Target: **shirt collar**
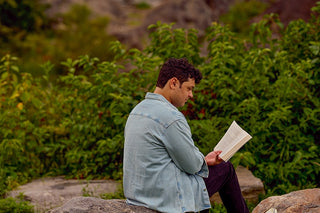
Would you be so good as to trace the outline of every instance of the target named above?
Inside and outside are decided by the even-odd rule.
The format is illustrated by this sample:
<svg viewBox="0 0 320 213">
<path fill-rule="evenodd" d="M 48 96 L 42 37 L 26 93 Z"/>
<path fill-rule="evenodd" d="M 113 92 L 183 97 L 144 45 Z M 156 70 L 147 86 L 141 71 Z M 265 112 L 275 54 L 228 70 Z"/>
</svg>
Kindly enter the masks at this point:
<svg viewBox="0 0 320 213">
<path fill-rule="evenodd" d="M 152 99 L 167 103 L 168 105 L 177 110 L 177 108 L 173 105 L 163 96 L 159 94 L 148 92 L 145 97 L 147 99 Z"/>
</svg>

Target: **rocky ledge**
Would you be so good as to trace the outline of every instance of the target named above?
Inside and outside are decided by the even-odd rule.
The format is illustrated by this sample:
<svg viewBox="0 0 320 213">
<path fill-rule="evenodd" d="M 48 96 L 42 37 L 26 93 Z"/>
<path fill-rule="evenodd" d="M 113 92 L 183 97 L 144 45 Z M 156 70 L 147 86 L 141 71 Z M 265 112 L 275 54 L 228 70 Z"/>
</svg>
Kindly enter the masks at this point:
<svg viewBox="0 0 320 213">
<path fill-rule="evenodd" d="M 19 189 L 10 192 L 8 196 L 16 197 L 22 194 L 26 200 L 30 201 L 35 207 L 35 212 L 60 213 L 80 213 L 84 212 L 89 213 L 100 213 L 104 212 L 113 213 L 119 212 L 130 213 L 153 213 L 155 211 L 142 207 L 133 206 L 126 204 L 124 200 L 116 199 L 105 200 L 100 198 L 101 194 L 116 192 L 119 186 L 118 182 L 111 180 L 92 180 L 88 181 L 82 180 L 67 180 L 62 177 L 54 177 L 50 178 L 44 178 L 35 180 L 25 185 L 20 186 Z M 264 213 L 271 209 L 275 209 L 276 213 L 294 213 L 298 212 L 305 213 L 311 213 L 320 212 L 320 188 L 309 189 L 292 192 L 288 194 L 280 196 L 272 196 L 260 202 L 251 213 Z M 236 169 L 242 193 L 246 200 L 253 202 L 258 202 L 259 194 L 264 193 L 264 189 L 261 180 L 257 178 L 246 168 L 240 166 Z M 218 193 L 210 198 L 212 203 L 217 203 L 221 202 Z"/>
<path fill-rule="evenodd" d="M 281 196 L 273 196 L 266 199 L 260 202 L 251 213 L 263 213 L 273 208 L 276 213 L 320 213 L 320 188 L 315 188 L 313 189 L 308 189 L 297 191 L 292 192 Z"/>
<path fill-rule="evenodd" d="M 277 213 L 316 213 L 320 212 L 320 189 L 318 188 L 292 192 L 288 194 L 280 196 L 276 196 L 270 197 L 260 203 L 251 213 L 270 213 L 268 212 Z M 83 212 L 90 213 L 106 213 L 104 212 L 113 213 L 155 213 L 155 211 L 142 207 L 133 206 L 126 204 L 124 200 L 119 200 L 115 199 L 109 200 L 105 200 L 97 198 L 87 197 L 77 197 L 69 201 L 61 207 L 50 211 L 47 213 L 79 213 Z"/>
<path fill-rule="evenodd" d="M 87 196 L 100 198 L 101 194 L 116 192 L 119 186 L 118 182 L 111 180 L 92 180 L 88 181 L 84 180 L 67 180 L 62 177 L 54 177 L 50 178 L 44 178 L 35 180 L 27 184 L 21 186 L 16 190 L 9 193 L 9 196 L 16 197 L 22 193 L 25 199 L 31 202 L 35 207 L 36 212 L 44 212 L 63 205 L 73 198 L 81 196 Z M 264 193 L 264 189 L 262 181 L 254 176 L 249 170 L 239 165 L 236 170 L 242 192 L 245 199 L 251 202 L 258 202 L 259 194 Z M 210 198 L 212 203 L 221 203 L 221 199 L 217 193 Z M 103 202 L 99 200 L 98 203 Z M 119 201 L 115 202 L 119 204 Z"/>
<path fill-rule="evenodd" d="M 106 200 L 98 198 L 90 197 L 77 197 L 72 199 L 60 207 L 49 211 L 46 213 L 156 213 L 156 211 L 148 209 L 144 207 L 135 206 L 126 204 L 125 200 L 116 199 Z"/>
</svg>

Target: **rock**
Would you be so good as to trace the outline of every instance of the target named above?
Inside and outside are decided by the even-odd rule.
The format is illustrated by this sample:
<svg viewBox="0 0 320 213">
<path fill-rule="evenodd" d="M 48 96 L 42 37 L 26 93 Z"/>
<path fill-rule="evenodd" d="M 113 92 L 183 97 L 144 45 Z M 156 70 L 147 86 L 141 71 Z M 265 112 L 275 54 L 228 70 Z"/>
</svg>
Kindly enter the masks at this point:
<svg viewBox="0 0 320 213">
<path fill-rule="evenodd" d="M 99 197 L 101 194 L 108 193 L 113 193 L 117 191 L 119 184 L 118 182 L 111 180 L 92 180 L 88 181 L 84 180 L 67 180 L 62 177 L 54 177 L 50 178 L 44 178 L 35 180 L 27 184 L 21 186 L 16 190 L 10 192 L 8 196 L 13 197 L 17 197 L 22 192 L 25 200 L 30 201 L 32 205 L 34 205 L 36 212 L 43 212 L 56 207 L 60 206 L 74 197 L 83 196 Z"/>
<path fill-rule="evenodd" d="M 260 202 L 254 209 L 251 213 L 263 213 L 272 208 L 276 209 L 278 213 L 316 213 L 320 212 L 320 188 L 315 188 L 313 189 L 308 189 L 304 190 L 296 191 L 280 196 L 273 196 L 266 199 Z"/>
<path fill-rule="evenodd" d="M 224 14 L 238 1 L 232 0 L 102 0 L 40 0 L 40 2 L 51 6 L 46 10 L 46 14 L 50 17 L 54 17 L 58 14 L 67 12 L 73 4 L 77 4 L 86 5 L 92 12 L 92 16 L 106 16 L 110 18 L 110 22 L 106 30 L 110 35 L 114 36 L 123 44 L 130 48 L 135 48 L 142 49 L 148 39 L 148 33 L 147 28 L 150 24 L 154 24 L 158 21 L 165 23 L 176 23 L 175 27 L 188 29 L 193 28 L 198 30 L 200 37 L 204 35 L 206 28 L 211 25 L 211 22 L 218 21 L 220 16 Z M 252 19 L 251 23 L 260 21 L 266 14 L 274 13 L 279 14 L 281 22 L 286 26 L 291 20 L 295 20 L 299 18 L 306 20 L 310 17 L 310 8 L 313 7 L 318 0 L 305 0 L 303 4 L 298 0 L 284 1 L 286 0 L 261 0 L 261 1 L 270 3 L 269 8 L 263 13 Z M 134 5 L 143 2 L 149 4 L 151 8 L 142 10 Z"/>
<path fill-rule="evenodd" d="M 142 47 L 141 39 L 147 39 L 146 37 L 148 34 L 148 25 L 155 24 L 159 21 L 169 24 L 171 23 L 175 23 L 174 28 L 181 28 L 188 29 L 193 28 L 199 31 L 199 36 L 203 36 L 206 28 L 210 26 L 213 20 L 218 20 L 218 18 L 215 14 L 205 2 L 206 1 L 192 0 L 167 0 L 162 2 L 158 6 L 151 8 L 145 15 L 142 21 L 142 24 L 137 27 L 133 28 L 128 28 L 123 30 L 108 31 L 112 35 L 116 37 L 124 44 L 131 48 L 133 47 L 141 49 Z"/>
<path fill-rule="evenodd" d="M 44 178 L 35 180 L 27 184 L 21 186 L 16 190 L 10 192 L 7 196 L 13 197 L 17 197 L 21 192 L 26 200 L 30 201 L 35 207 L 36 212 L 42 212 L 62 205 L 75 197 L 83 196 L 100 197 L 101 194 L 116 192 L 119 186 L 118 182 L 111 180 L 92 180 L 88 181 L 84 180 L 67 180 L 62 177 L 53 177 L 49 178 Z M 245 199 L 253 202 L 257 202 L 260 193 L 264 193 L 263 184 L 258 178 L 254 177 L 250 171 L 242 166 L 238 166 L 236 170 L 238 176 L 241 189 Z M 210 200 L 213 203 L 222 203 L 217 192 Z"/>
<path fill-rule="evenodd" d="M 252 18 L 252 22 L 257 22 L 261 20 L 266 14 L 278 14 L 281 22 L 286 26 L 288 25 L 290 21 L 295 20 L 301 19 L 305 21 L 308 21 L 310 17 L 311 13 L 311 8 L 315 6 L 316 6 L 316 2 L 318 2 L 318 0 L 304 0 L 302 5 L 300 0 L 292 0 L 288 1 L 282 0 L 274 0 L 270 5 L 264 12 L 253 19 Z"/>
<path fill-rule="evenodd" d="M 194 28 L 203 31 L 209 26 L 210 26 L 212 21 L 218 19 L 218 17 L 215 17 L 212 11 L 204 1 L 194 0 L 169 0 L 171 1 L 166 1 L 162 4 L 156 7 L 151 9 L 145 17 L 143 24 L 144 29 L 150 25 L 158 22 L 156 21 L 161 21 L 166 23 L 170 23 L 175 22 L 177 28 Z"/>
<path fill-rule="evenodd" d="M 126 204 L 125 200 L 116 199 L 106 200 L 98 198 L 88 197 L 78 197 L 72 199 L 66 203 L 62 206 L 58 208 L 48 211 L 48 213 L 154 213 L 158 212 L 144 207 L 135 206 Z"/>
<path fill-rule="evenodd" d="M 49 17 L 53 17 L 57 15 L 58 14 L 62 14 L 68 12 L 72 6 L 76 4 L 80 5 L 84 5 L 88 7 L 94 16 L 107 16 L 111 18 L 125 18 L 126 16 L 126 12 L 124 11 L 123 4 L 119 3 L 119 1 L 115 0 L 106 0 L 102 1 L 98 0 L 89 0 L 91 1 L 85 0 L 40 0 L 41 4 L 49 5 L 49 7 L 45 12 Z"/>
<path fill-rule="evenodd" d="M 261 180 L 253 175 L 251 171 L 242 166 L 237 166 L 236 171 L 238 177 L 239 183 L 244 199 L 248 201 L 253 203 L 257 203 L 259 198 L 259 195 L 265 193 L 263 184 Z M 213 203 L 222 203 L 219 193 L 215 193 L 209 200 Z"/>
</svg>

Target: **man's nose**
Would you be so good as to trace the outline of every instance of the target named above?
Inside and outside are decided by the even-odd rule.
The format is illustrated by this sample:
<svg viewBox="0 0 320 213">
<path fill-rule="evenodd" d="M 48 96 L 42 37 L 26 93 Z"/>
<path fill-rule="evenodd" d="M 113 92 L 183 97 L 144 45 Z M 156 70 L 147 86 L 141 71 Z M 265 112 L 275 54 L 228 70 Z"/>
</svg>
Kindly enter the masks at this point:
<svg viewBox="0 0 320 213">
<path fill-rule="evenodd" d="M 193 94 L 192 91 L 190 91 L 189 96 L 191 98 L 193 98 Z"/>
</svg>

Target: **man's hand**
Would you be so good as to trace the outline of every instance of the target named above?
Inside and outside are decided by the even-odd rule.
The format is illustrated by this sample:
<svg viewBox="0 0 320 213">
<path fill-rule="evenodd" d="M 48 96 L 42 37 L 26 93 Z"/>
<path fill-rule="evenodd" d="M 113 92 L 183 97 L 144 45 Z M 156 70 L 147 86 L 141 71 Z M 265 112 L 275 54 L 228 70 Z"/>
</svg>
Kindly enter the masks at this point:
<svg viewBox="0 0 320 213">
<path fill-rule="evenodd" d="M 223 161 L 219 156 L 222 151 L 213 151 L 209 153 L 205 156 L 206 165 L 207 164 L 209 166 L 213 166 L 219 164 Z"/>
</svg>

